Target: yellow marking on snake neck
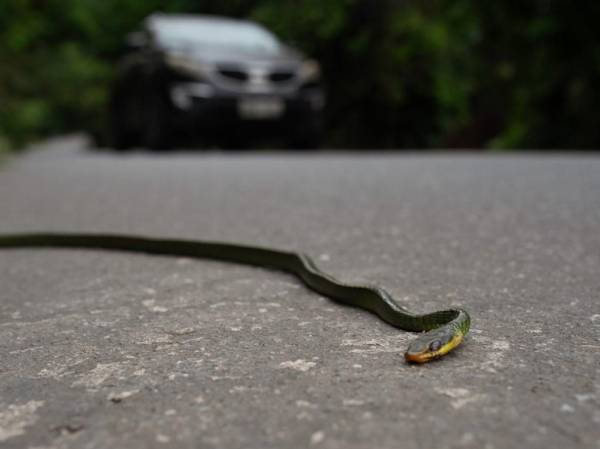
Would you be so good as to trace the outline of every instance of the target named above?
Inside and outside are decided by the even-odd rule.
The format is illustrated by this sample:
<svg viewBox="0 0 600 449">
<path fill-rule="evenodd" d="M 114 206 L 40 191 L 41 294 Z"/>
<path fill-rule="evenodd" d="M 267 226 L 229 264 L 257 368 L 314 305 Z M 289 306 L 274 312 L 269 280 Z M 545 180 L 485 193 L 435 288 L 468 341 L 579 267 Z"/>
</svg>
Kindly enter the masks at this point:
<svg viewBox="0 0 600 449">
<path fill-rule="evenodd" d="M 406 353 L 405 357 L 408 362 L 417 363 L 425 363 L 432 360 L 436 359 L 446 354 L 458 346 L 462 342 L 464 335 L 462 332 L 458 331 L 453 336 L 449 342 L 444 345 L 437 351 L 432 351 L 426 350 L 420 353 L 412 354 Z"/>
</svg>

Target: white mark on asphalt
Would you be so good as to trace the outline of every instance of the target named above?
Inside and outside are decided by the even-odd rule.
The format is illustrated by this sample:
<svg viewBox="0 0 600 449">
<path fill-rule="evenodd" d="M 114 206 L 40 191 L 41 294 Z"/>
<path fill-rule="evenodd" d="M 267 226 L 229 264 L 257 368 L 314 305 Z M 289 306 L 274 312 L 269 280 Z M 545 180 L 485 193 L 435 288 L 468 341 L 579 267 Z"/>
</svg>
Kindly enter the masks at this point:
<svg viewBox="0 0 600 449">
<path fill-rule="evenodd" d="M 305 400 L 297 400 L 296 402 L 296 406 L 302 408 L 307 408 L 316 409 L 317 407 L 316 405 L 309 402 Z"/>
<path fill-rule="evenodd" d="M 35 347 L 31 347 L 23 349 L 10 351 L 9 354 L 13 355 L 27 352 L 39 350 L 45 348 L 42 346 L 33 346 Z"/>
<path fill-rule="evenodd" d="M 507 352 L 510 348 L 510 342 L 503 340 L 497 340 L 492 342 L 491 348 L 488 352 L 488 359 L 482 365 L 485 370 L 489 372 L 496 372 L 496 368 L 503 366 L 503 360 Z"/>
<path fill-rule="evenodd" d="M 487 359 L 482 362 L 479 366 L 484 370 L 491 373 L 497 372 L 497 369 L 504 365 L 503 361 L 507 352 L 510 348 L 510 343 L 505 340 L 494 340 L 488 337 L 476 334 L 473 334 L 471 338 L 476 341 L 486 345 L 489 348 L 486 352 Z"/>
<path fill-rule="evenodd" d="M 220 302 L 218 303 L 217 303 L 209 305 L 209 308 L 213 309 L 223 307 L 228 305 L 228 303 L 224 302 Z"/>
<path fill-rule="evenodd" d="M 346 406 L 360 406 L 364 404 L 364 401 L 356 399 L 344 399 L 343 401 L 343 405 Z"/>
<path fill-rule="evenodd" d="M 62 355 L 56 359 L 49 362 L 47 367 L 41 370 L 37 374 L 37 376 L 43 378 L 51 378 L 58 379 L 74 373 L 70 370 L 70 368 L 74 367 L 86 361 L 88 358 L 79 354 L 74 354 Z"/>
<path fill-rule="evenodd" d="M 437 392 L 451 398 L 450 405 L 456 410 L 460 409 L 466 405 L 470 403 L 478 401 L 484 398 L 485 395 L 481 394 L 472 394 L 468 389 L 464 388 L 436 388 Z"/>
<path fill-rule="evenodd" d="M 26 427 L 30 426 L 36 422 L 38 417 L 35 412 L 40 407 L 44 405 L 44 401 L 38 401 L 32 400 L 24 404 L 12 404 L 0 411 L 0 441 L 5 441 L 9 439 L 23 434 Z"/>
<path fill-rule="evenodd" d="M 232 380 L 238 380 L 242 377 L 240 376 L 210 376 L 210 379 L 213 381 Z"/>
<path fill-rule="evenodd" d="M 168 443 L 172 440 L 167 435 L 161 434 L 157 434 L 156 437 L 156 441 L 160 443 Z"/>
<path fill-rule="evenodd" d="M 572 413 L 576 410 L 570 405 L 566 403 L 565 403 L 561 405 L 560 410 L 561 412 Z"/>
<path fill-rule="evenodd" d="M 156 301 L 157 300 L 151 299 L 147 300 L 143 300 L 142 303 L 147 309 L 153 312 L 158 313 L 163 313 L 168 311 L 167 307 L 155 305 Z"/>
<path fill-rule="evenodd" d="M 589 394 L 576 394 L 575 396 L 578 402 L 582 403 L 586 402 L 595 398 L 595 394 L 591 393 L 587 393 Z"/>
<path fill-rule="evenodd" d="M 238 393 L 242 393 L 249 390 L 249 388 L 245 386 L 237 385 L 239 386 L 235 386 L 229 390 L 230 395 L 231 394 Z"/>
<path fill-rule="evenodd" d="M 311 445 L 315 445 L 321 443 L 324 439 L 325 437 L 325 433 L 321 430 L 316 432 L 311 435 Z"/>
<path fill-rule="evenodd" d="M 593 323 L 600 322 L 600 314 L 595 314 L 590 317 L 590 318 L 592 322 Z"/>
<path fill-rule="evenodd" d="M 261 303 L 257 304 L 257 306 L 262 307 L 270 307 L 277 308 L 281 307 L 281 304 L 276 302 L 269 302 L 265 303 Z"/>
<path fill-rule="evenodd" d="M 179 336 L 188 335 L 193 333 L 197 330 L 193 327 L 185 327 L 183 328 L 179 328 L 169 331 L 169 333 Z"/>
<path fill-rule="evenodd" d="M 140 390 L 129 390 L 131 391 L 114 392 L 109 394 L 108 396 L 108 400 L 109 400 L 116 403 L 122 402 L 123 400 L 128 398 L 140 392 L 138 391 Z"/>
<path fill-rule="evenodd" d="M 505 351 L 509 349 L 510 349 L 510 345 L 508 341 L 502 340 L 497 340 L 499 341 L 494 341 L 492 345 L 492 349 L 497 350 Z"/>
<path fill-rule="evenodd" d="M 80 377 L 77 381 L 73 382 L 72 386 L 84 386 L 90 388 L 98 387 L 100 385 L 110 377 L 114 375 L 117 375 L 123 372 L 124 368 L 122 364 L 117 362 L 112 363 L 99 364 L 93 369 Z"/>
<path fill-rule="evenodd" d="M 301 359 L 294 361 L 288 361 L 280 363 L 279 368 L 288 368 L 299 371 L 305 372 L 312 368 L 316 366 L 316 363 L 308 361 Z"/>
<path fill-rule="evenodd" d="M 149 333 L 151 334 L 144 335 L 142 340 L 137 341 L 136 344 L 147 345 L 165 343 L 169 343 L 172 341 L 172 337 L 167 334 L 159 334 Z"/>
</svg>

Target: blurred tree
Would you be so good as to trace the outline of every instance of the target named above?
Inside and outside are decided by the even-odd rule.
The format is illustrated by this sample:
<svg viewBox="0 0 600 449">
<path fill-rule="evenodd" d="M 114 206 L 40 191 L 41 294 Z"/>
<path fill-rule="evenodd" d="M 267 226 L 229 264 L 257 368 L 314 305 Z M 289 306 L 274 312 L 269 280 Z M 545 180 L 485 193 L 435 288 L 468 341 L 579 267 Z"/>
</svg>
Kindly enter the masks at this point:
<svg viewBox="0 0 600 449">
<path fill-rule="evenodd" d="M 600 27 L 600 3 L 586 2 L 576 4 L 562 0 L 483 2 L 470 0 L 158 0 L 3 0 L 0 4 L 0 149 L 53 133 L 84 129 L 99 133 L 103 126 L 107 90 L 125 35 L 152 11 L 205 13 L 254 18 L 322 62 L 328 94 L 327 125 L 329 144 L 347 147 L 423 147 L 556 148 L 560 147 L 599 148 L 600 129 L 595 120 L 595 108 L 600 102 Z"/>
</svg>

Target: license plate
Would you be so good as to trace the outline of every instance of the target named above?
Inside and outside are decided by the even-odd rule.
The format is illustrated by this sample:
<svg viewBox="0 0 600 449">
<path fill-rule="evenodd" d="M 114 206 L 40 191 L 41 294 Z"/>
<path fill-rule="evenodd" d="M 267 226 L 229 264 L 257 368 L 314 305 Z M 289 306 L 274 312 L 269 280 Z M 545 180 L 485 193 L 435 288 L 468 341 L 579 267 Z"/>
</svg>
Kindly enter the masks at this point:
<svg viewBox="0 0 600 449">
<path fill-rule="evenodd" d="M 280 117 L 284 113 L 285 105 L 281 98 L 246 98 L 238 101 L 238 110 L 239 116 L 243 119 L 255 120 L 268 119 L 275 119 Z"/>
</svg>

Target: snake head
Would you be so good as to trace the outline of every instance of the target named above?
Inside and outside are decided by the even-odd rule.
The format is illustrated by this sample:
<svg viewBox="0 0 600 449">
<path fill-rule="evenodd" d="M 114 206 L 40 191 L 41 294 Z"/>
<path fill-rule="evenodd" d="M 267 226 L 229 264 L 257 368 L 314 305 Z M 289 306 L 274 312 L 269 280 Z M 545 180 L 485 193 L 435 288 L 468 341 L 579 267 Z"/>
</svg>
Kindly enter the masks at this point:
<svg viewBox="0 0 600 449">
<path fill-rule="evenodd" d="M 414 340 L 410 345 L 405 355 L 406 361 L 414 363 L 424 363 L 438 358 L 446 354 L 455 348 L 462 342 L 464 335 L 461 329 L 456 326 L 450 325 L 445 325 L 441 327 L 423 334 Z"/>
</svg>

